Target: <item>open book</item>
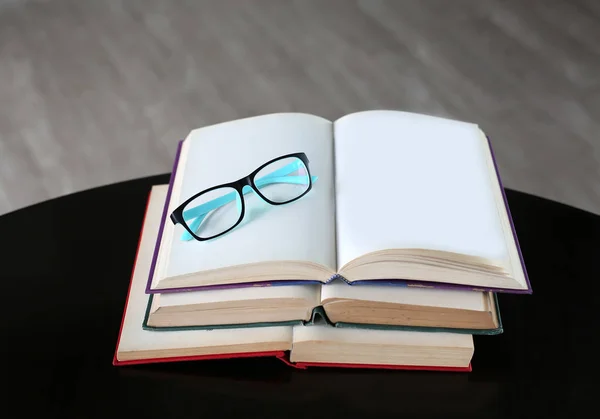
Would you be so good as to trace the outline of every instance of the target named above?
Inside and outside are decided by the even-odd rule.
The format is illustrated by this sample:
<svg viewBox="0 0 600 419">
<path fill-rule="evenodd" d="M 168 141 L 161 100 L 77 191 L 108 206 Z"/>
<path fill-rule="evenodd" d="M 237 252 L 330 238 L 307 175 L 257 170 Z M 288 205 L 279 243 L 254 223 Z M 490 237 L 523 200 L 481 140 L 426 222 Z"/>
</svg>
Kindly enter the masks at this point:
<svg viewBox="0 0 600 419">
<path fill-rule="evenodd" d="M 224 123 L 192 131 L 179 147 L 146 292 L 152 293 L 254 283 L 315 281 L 325 283 L 339 277 L 351 284 L 380 281 L 486 290 L 498 290 L 517 293 L 531 291 L 488 139 L 477 125 L 424 115 L 393 111 L 370 111 L 348 115 L 334 122 L 312 115 L 294 113 L 272 114 Z M 308 159 L 311 188 L 304 196 L 286 205 L 271 205 L 260 191 L 247 186 L 236 200 L 237 208 L 245 208 L 244 220 L 227 234 L 205 241 L 194 240 L 182 225 L 173 223 L 171 213 L 201 191 L 243 178 L 271 160 L 292 153 L 304 153 Z M 286 172 L 279 169 L 254 180 L 268 183 L 272 178 L 285 180 Z M 202 207 L 217 211 L 225 198 L 218 197 Z M 206 213 L 188 224 L 194 229 Z"/>
<path fill-rule="evenodd" d="M 266 327 L 212 330 L 150 331 L 142 328 L 148 297 L 144 290 L 150 268 L 156 230 L 159 223 L 161 202 L 151 199 L 141 237 L 113 362 L 115 365 L 186 360 L 264 356 L 275 356 L 286 360 L 288 364 L 300 367 L 313 366 L 355 366 L 381 368 L 470 370 L 470 362 L 474 353 L 473 338 L 467 334 L 383 330 L 341 329 L 326 325 Z"/>
<path fill-rule="evenodd" d="M 494 293 L 450 290 L 412 289 L 403 287 L 373 286 L 351 287 L 343 282 L 329 285 L 307 285 L 260 287 L 175 293 L 152 294 L 149 300 L 144 326 L 149 329 L 159 330 L 182 329 L 205 329 L 251 327 L 282 324 L 302 324 L 315 322 L 315 318 L 322 318 L 328 323 L 337 327 L 402 330 L 446 331 L 456 333 L 481 334 L 500 334 L 502 330 L 497 302 Z"/>
<path fill-rule="evenodd" d="M 317 316 L 331 324 L 340 327 L 438 331 L 474 334 L 497 334 L 502 332 L 499 311 L 494 293 L 459 290 L 448 290 L 368 285 L 353 287 L 340 280 L 324 285 L 311 283 L 298 285 L 261 287 L 246 287 L 173 293 L 150 294 L 144 325 L 149 330 L 168 330 L 190 328 L 212 329 L 217 328 L 269 326 L 281 324 L 301 324 L 313 322 Z M 138 257 L 150 260 L 152 255 L 152 246 L 156 241 L 160 219 L 167 192 L 167 185 L 159 185 L 152 188 L 146 219 L 143 228 L 144 234 Z"/>
</svg>

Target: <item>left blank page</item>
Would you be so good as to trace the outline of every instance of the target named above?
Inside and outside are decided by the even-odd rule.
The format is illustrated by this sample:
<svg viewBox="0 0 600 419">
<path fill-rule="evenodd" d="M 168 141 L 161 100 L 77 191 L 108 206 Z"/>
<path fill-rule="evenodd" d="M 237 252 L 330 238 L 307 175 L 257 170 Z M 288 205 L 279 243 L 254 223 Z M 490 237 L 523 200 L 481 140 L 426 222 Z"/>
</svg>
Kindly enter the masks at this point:
<svg viewBox="0 0 600 419">
<path fill-rule="evenodd" d="M 179 195 L 171 197 L 169 213 L 182 202 L 200 191 L 222 183 L 235 181 L 247 175 L 266 162 L 283 155 L 304 151 L 308 158 L 311 174 L 318 177 L 311 191 L 299 200 L 289 204 L 273 206 L 259 199 L 252 192 L 243 196 L 246 201 L 246 214 L 242 223 L 229 233 L 216 239 L 202 242 L 194 240 L 186 241 L 179 239 L 184 230 L 182 226 L 175 226 L 167 219 L 164 234 L 174 234 L 166 251 L 167 259 L 164 276 L 171 277 L 232 266 L 264 262 L 291 261 L 307 261 L 327 267 L 332 271 L 336 271 L 335 226 L 335 205 L 333 171 L 333 143 L 331 122 L 316 116 L 297 113 L 281 113 L 244 119 L 220 124 L 192 131 L 186 140 L 188 144 L 184 166 L 178 168 L 182 173 L 182 182 Z"/>
</svg>

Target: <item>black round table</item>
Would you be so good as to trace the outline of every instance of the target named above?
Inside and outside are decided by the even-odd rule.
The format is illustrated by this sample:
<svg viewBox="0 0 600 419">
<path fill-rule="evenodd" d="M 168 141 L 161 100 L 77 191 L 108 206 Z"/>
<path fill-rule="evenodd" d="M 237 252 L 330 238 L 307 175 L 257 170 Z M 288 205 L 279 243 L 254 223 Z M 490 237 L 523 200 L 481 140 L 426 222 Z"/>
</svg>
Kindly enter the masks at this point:
<svg viewBox="0 0 600 419">
<path fill-rule="evenodd" d="M 35 413 L 41 417 L 156 418 L 179 417 L 340 417 L 483 417 L 554 417 L 595 410 L 596 364 L 598 345 L 597 283 L 600 278 L 600 217 L 577 209 L 515 191 L 506 191 L 533 289 L 533 295 L 498 295 L 505 332 L 499 336 L 476 336 L 472 373 L 324 369 L 295 370 L 274 359 L 247 359 L 173 363 L 114 368 L 112 361 L 149 188 L 154 184 L 168 183 L 169 175 L 161 175 L 105 186 L 41 203 L 0 217 L 2 309 L 2 408 L 9 418 Z"/>
</svg>

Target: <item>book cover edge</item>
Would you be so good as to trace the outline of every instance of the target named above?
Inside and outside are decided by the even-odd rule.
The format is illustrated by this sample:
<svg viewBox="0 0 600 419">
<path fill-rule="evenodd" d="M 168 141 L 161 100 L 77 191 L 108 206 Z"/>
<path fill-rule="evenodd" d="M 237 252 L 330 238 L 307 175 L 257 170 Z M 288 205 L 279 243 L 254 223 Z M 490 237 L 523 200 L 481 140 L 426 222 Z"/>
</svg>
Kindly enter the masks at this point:
<svg viewBox="0 0 600 419">
<path fill-rule="evenodd" d="M 244 352 L 236 353 L 216 354 L 189 356 L 169 357 L 140 359 L 136 360 L 120 361 L 117 360 L 113 361 L 113 365 L 117 366 L 136 365 L 160 363 L 165 363 L 187 361 L 200 361 L 205 360 L 228 359 L 250 358 L 269 357 L 281 358 L 286 356 L 284 351 L 266 351 L 264 352 Z"/>
<path fill-rule="evenodd" d="M 193 361 L 204 361 L 226 359 L 273 357 L 280 360 L 285 364 L 293 368 L 306 370 L 309 367 L 318 367 L 366 369 L 395 370 L 434 371 L 441 372 L 468 372 L 472 371 L 471 363 L 466 367 L 421 366 L 382 364 L 368 364 L 304 362 L 294 363 L 290 361 L 288 352 L 282 351 L 274 351 L 272 352 L 261 352 L 235 353 L 208 355 L 172 357 L 154 358 L 114 362 L 114 365 L 118 367 L 122 366 L 151 364 Z"/>
<path fill-rule="evenodd" d="M 139 256 L 139 252 L 141 247 L 141 241 L 143 233 L 144 226 L 148 215 L 148 211 L 151 199 L 152 192 L 151 189 L 148 193 L 146 203 L 142 224 L 138 238 L 138 242 L 134 259 L 134 263 L 131 270 L 129 285 L 124 307 L 115 350 L 113 358 L 113 365 L 116 365 L 120 362 L 117 357 L 124 324 L 127 309 L 129 302 L 133 280 L 133 276 L 135 271 L 135 267 Z"/>
<path fill-rule="evenodd" d="M 152 280 L 155 270 L 159 251 L 166 220 L 170 200 L 175 178 L 177 172 L 177 168 L 183 143 L 183 140 L 179 141 L 174 161 L 164 206 L 157 239 L 153 255 L 145 292 L 148 293 L 157 293 L 157 290 L 152 290 Z"/>
<path fill-rule="evenodd" d="M 469 285 L 455 284 L 427 281 L 420 281 L 397 279 L 363 280 L 357 280 L 350 282 L 342 278 L 338 274 L 329 279 L 326 283 L 318 280 L 288 280 L 262 281 L 241 283 L 221 284 L 188 287 L 158 288 L 149 293 L 168 293 L 198 291 L 224 289 L 232 289 L 248 287 L 256 287 L 279 286 L 295 285 L 316 284 L 326 285 L 336 279 L 340 279 L 351 286 L 374 285 L 399 286 L 422 288 L 477 291 L 482 292 L 492 292 L 512 294 L 531 294 L 531 290 L 525 290 L 505 288 L 483 287 L 477 287 Z"/>
<path fill-rule="evenodd" d="M 330 363 L 308 362 L 303 362 L 299 363 L 296 363 L 297 368 L 306 369 L 310 367 L 320 367 L 341 368 L 364 369 L 396 370 L 417 371 L 448 372 L 472 372 L 472 367 L 471 363 L 466 367 L 455 367 L 433 366 L 421 366 L 403 365 L 381 364 L 362 364 L 340 363 Z"/>
<path fill-rule="evenodd" d="M 508 202 L 503 184 L 501 179 L 497 162 L 491 141 L 490 136 L 484 134 L 487 140 L 495 170 L 497 179 L 498 180 L 503 199 L 506 212 L 508 217 L 516 247 L 518 252 L 521 265 L 528 289 L 523 293 L 527 293 L 531 294 L 533 292 L 520 245 L 514 224 L 514 223 Z"/>
</svg>

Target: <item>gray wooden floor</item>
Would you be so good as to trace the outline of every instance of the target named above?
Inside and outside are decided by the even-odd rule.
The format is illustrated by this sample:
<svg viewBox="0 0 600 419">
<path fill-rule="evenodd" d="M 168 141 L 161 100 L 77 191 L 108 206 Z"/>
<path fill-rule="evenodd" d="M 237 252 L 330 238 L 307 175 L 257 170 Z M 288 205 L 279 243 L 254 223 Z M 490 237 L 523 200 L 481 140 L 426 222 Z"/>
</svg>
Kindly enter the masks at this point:
<svg viewBox="0 0 600 419">
<path fill-rule="evenodd" d="M 307 111 L 332 119 L 353 111 L 377 108 L 395 108 L 479 122 L 492 138 L 505 185 L 600 213 L 600 0 L 541 0 L 303 1 L 266 0 L 246 1 L 190 1 L 0 0 L 0 214 L 49 198 L 99 185 L 169 171 L 177 142 L 192 128 L 227 120 L 275 111 Z"/>
</svg>

